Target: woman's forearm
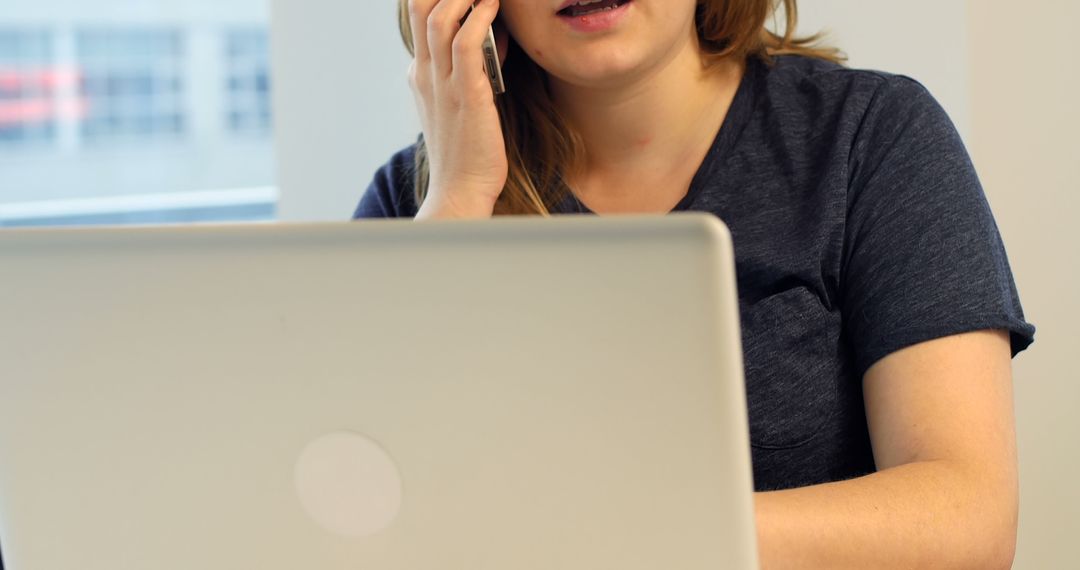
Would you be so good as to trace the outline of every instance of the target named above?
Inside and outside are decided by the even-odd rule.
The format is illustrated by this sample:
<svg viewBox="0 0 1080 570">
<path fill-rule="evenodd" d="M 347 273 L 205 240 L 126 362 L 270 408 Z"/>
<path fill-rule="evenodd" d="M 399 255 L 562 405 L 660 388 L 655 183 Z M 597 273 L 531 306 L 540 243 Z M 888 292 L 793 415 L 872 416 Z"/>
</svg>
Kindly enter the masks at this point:
<svg viewBox="0 0 1080 570">
<path fill-rule="evenodd" d="M 1008 477 L 999 477 L 976 466 L 965 466 L 942 460 L 907 464 L 857 479 L 798 489 L 761 493 L 755 499 L 762 570 L 813 568 L 973 568 L 986 569 L 1011 567 L 1015 547 L 1017 503 L 1016 490 Z"/>
</svg>

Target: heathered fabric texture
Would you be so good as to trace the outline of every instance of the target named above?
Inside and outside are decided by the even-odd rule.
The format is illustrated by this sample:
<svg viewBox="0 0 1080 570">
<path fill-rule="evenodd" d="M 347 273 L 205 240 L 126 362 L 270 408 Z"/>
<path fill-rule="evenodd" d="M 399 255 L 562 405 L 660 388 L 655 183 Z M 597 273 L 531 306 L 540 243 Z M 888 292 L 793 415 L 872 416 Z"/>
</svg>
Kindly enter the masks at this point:
<svg viewBox="0 0 1080 570">
<path fill-rule="evenodd" d="M 758 490 L 784 489 L 852 478 L 875 471 L 863 400 L 862 379 L 868 368 L 886 355 L 922 341 L 982 329 L 1009 329 L 1014 355 L 1033 341 L 1034 328 L 1025 322 L 1003 246 L 972 163 L 952 123 L 927 90 L 911 79 L 879 72 L 852 70 L 812 58 L 780 57 L 773 67 L 752 61 L 713 146 L 677 209 L 711 212 L 726 222 L 734 237 L 744 346 L 755 485 Z M 356 218 L 413 217 L 418 209 L 412 194 L 413 148 L 397 153 L 376 175 L 354 214 Z M 590 213 L 572 197 L 555 210 L 561 213 Z"/>
</svg>

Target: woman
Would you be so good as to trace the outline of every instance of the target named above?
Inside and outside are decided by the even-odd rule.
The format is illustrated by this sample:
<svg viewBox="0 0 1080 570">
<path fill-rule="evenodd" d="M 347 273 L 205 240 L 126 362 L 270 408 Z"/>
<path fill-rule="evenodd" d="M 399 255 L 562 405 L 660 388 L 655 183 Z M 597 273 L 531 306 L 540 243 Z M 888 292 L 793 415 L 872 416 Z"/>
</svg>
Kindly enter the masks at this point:
<svg viewBox="0 0 1080 570">
<path fill-rule="evenodd" d="M 760 548 L 764 568 L 940 568 L 1008 568 L 1016 541 L 1018 494 L 1010 358 L 1033 342 L 1034 328 L 1025 322 L 1003 247 L 970 160 L 951 122 L 926 90 L 909 78 L 843 68 L 835 52 L 793 37 L 797 2 L 784 0 L 788 32 L 777 36 L 764 27 L 778 7 L 770 0 L 577 0 L 482 0 L 466 18 L 473 0 L 402 0 L 402 32 L 415 58 L 409 75 L 423 124 L 423 141 L 399 153 L 380 171 L 360 203 L 356 217 L 483 218 L 496 214 L 713 212 L 728 224 L 734 237 L 742 314 Z M 499 19 L 508 93 L 494 99 L 479 56 L 487 27 Z"/>
</svg>

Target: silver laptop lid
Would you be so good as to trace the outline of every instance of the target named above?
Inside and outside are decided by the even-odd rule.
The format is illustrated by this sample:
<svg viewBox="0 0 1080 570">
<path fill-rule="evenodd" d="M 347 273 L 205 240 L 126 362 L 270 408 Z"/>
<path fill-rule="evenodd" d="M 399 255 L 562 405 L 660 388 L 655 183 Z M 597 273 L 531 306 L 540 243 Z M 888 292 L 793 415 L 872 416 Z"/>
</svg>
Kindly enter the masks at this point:
<svg viewBox="0 0 1080 570">
<path fill-rule="evenodd" d="M 732 250 L 727 229 L 712 217 L 690 215 L 661 218 L 566 218 L 444 223 L 372 222 L 357 224 L 2 232 L 0 241 L 0 540 L 8 569 L 234 569 L 614 569 L 623 570 L 753 568 L 756 564 L 750 460 Z"/>
</svg>

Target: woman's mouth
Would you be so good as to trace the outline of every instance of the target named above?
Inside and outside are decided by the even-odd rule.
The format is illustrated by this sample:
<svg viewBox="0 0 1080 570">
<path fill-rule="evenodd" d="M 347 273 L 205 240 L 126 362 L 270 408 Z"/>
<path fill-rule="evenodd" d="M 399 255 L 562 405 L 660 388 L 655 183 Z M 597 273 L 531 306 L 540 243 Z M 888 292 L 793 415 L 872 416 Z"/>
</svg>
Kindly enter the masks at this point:
<svg viewBox="0 0 1080 570">
<path fill-rule="evenodd" d="M 591 15 L 613 10 L 618 8 L 632 0 L 577 0 L 576 2 L 560 10 L 558 14 L 564 17 L 578 17 Z"/>
<path fill-rule="evenodd" d="M 557 16 L 578 33 L 592 33 L 610 30 L 616 27 L 627 14 L 634 0 L 573 0 L 568 2 L 557 12 Z"/>
</svg>

